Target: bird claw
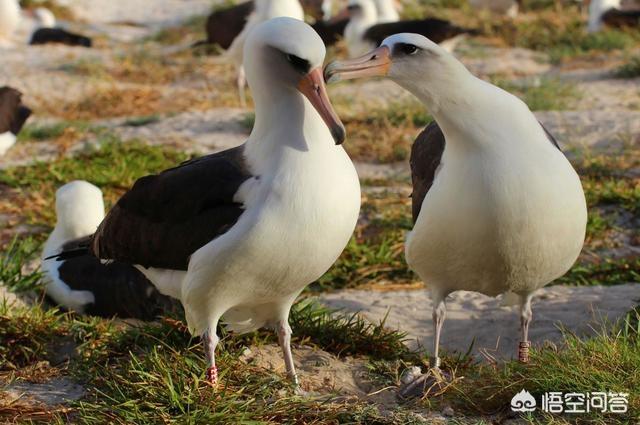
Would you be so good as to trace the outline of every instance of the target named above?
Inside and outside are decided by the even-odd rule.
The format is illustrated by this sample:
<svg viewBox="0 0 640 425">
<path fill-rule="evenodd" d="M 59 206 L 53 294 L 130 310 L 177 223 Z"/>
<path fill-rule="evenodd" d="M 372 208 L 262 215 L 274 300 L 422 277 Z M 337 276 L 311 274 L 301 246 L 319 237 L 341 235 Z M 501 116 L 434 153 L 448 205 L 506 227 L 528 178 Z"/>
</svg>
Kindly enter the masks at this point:
<svg viewBox="0 0 640 425">
<path fill-rule="evenodd" d="M 206 380 L 211 386 L 216 387 L 218 383 L 218 370 L 216 366 L 211 366 L 213 367 L 209 367 L 206 371 Z"/>
<path fill-rule="evenodd" d="M 451 375 L 443 371 L 438 367 L 430 368 L 427 373 L 421 374 L 414 379 L 401 385 L 398 391 L 398 397 L 402 399 L 408 399 L 430 397 L 438 394 L 450 383 L 452 379 Z"/>
</svg>

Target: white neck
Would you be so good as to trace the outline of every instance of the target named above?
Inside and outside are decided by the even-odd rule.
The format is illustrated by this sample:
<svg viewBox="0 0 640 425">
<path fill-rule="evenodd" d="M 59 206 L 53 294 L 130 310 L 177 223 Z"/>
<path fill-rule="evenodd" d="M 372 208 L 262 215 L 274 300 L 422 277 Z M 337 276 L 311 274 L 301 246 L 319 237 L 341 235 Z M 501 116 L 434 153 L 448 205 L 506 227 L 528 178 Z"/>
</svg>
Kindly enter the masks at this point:
<svg viewBox="0 0 640 425">
<path fill-rule="evenodd" d="M 306 154 L 335 148 L 333 139 L 328 128 L 318 113 L 304 96 L 295 89 L 271 85 L 267 88 L 255 83 L 251 90 L 254 95 L 255 111 L 255 123 L 250 136 L 246 144 L 246 154 L 254 167 L 259 163 L 263 164 L 265 170 L 276 167 L 273 162 L 278 162 L 286 152 L 302 152 Z M 253 170 L 260 174 L 265 171 L 259 170 Z"/>
<path fill-rule="evenodd" d="M 377 20 L 378 23 L 395 22 L 399 20 L 399 15 L 392 0 L 375 0 L 375 3 L 378 15 Z"/>
<path fill-rule="evenodd" d="M 9 39 L 18 25 L 20 20 L 20 9 L 17 0 L 0 0 L 0 39 Z"/>
</svg>

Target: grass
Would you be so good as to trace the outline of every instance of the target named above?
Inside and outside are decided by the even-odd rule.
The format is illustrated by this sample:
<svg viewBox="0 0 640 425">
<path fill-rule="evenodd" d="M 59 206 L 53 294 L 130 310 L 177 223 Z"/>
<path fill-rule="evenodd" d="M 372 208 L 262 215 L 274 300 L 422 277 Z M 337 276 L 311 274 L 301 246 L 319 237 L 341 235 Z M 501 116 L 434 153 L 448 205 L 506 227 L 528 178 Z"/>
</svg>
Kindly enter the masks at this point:
<svg viewBox="0 0 640 425">
<path fill-rule="evenodd" d="M 167 45 L 175 45 L 180 43 L 187 39 L 194 40 L 198 38 L 205 39 L 206 37 L 204 32 L 207 15 L 195 16 L 188 19 L 179 25 L 167 27 L 160 30 L 146 39 L 144 40 Z"/>
<path fill-rule="evenodd" d="M 32 165 L 0 170 L 0 184 L 4 184 L 14 191 L 14 195 L 0 203 L 0 208 L 5 212 L 13 212 L 25 217 L 27 223 L 51 225 L 54 221 L 54 212 L 51 207 L 54 199 L 54 194 L 58 187 L 72 180 L 86 180 L 98 186 L 103 190 L 107 204 L 110 205 L 140 177 L 174 166 L 188 158 L 186 154 L 170 149 L 150 146 L 138 141 L 124 142 L 111 135 L 103 135 L 96 146 L 90 147 L 74 157 L 63 158 L 57 161 L 37 162 Z"/>
<path fill-rule="evenodd" d="M 465 379 L 456 382 L 451 391 L 444 397 L 458 409 L 484 414 L 501 410 L 507 405 L 514 394 L 524 388 L 533 394 L 539 402 L 541 394 L 552 391 L 571 392 L 582 392 L 605 391 L 630 393 L 629 410 L 626 414 L 593 414 L 588 418 L 599 423 L 636 423 L 640 414 L 640 370 L 636 366 L 640 361 L 640 340 L 633 320 L 629 319 L 606 331 L 602 328 L 594 338 L 583 339 L 566 332 L 563 345 L 559 347 L 551 346 L 531 351 L 531 364 L 523 365 L 511 361 L 502 366 L 478 365 L 457 372 L 465 375 Z M 561 418 L 570 422 L 585 421 L 586 417 L 574 418 L 567 414 Z M 546 418 L 556 420 L 561 419 L 550 415 Z M 636 321 L 638 316 L 631 312 Z"/>
<path fill-rule="evenodd" d="M 94 128 L 88 121 L 61 121 L 50 124 L 26 124 L 18 135 L 18 141 L 42 141 L 56 139 L 60 138 L 71 133 L 83 133 Z"/>
<path fill-rule="evenodd" d="M 22 238 L 14 237 L 12 241 L 4 249 L 0 254 L 0 284 L 8 288 L 14 292 L 22 292 L 35 289 L 39 285 L 41 278 L 41 274 L 38 270 L 32 271 L 25 270 L 25 265 L 38 253 L 42 241 L 37 238 L 30 237 Z"/>
<path fill-rule="evenodd" d="M 570 423 L 591 420 L 609 424 L 634 422 L 640 412 L 640 370 L 634 366 L 640 362 L 639 313 L 631 310 L 623 322 L 586 340 L 567 333 L 563 345 L 532 350 L 529 366 L 512 362 L 496 365 L 475 362 L 469 355 L 445 356 L 445 365 L 457 378 L 441 396 L 391 408 L 385 415 L 362 399 L 333 398 L 329 395 L 300 397 L 293 394 L 285 377 L 277 372 L 259 367 L 241 359 L 247 346 L 254 348 L 276 340 L 271 332 L 262 331 L 254 334 L 232 337 L 220 329 L 222 337 L 217 353 L 221 385 L 213 391 L 203 380 L 205 362 L 199 340 L 190 337 L 181 323 L 173 318 L 165 318 L 156 323 L 132 325 L 105 319 L 81 317 L 40 306 L 12 307 L 0 304 L 0 377 L 27 382 L 45 382 L 53 377 L 66 377 L 83 385 L 88 393 L 81 400 L 69 403 L 66 409 L 40 407 L 37 417 L 49 423 L 203 423 L 363 423 L 396 424 L 409 423 L 411 409 L 438 409 L 450 404 L 456 412 L 480 420 L 477 415 L 503 416 L 512 396 L 524 387 L 538 398 L 545 392 L 613 391 L 630 393 L 629 412 L 624 415 L 581 415 L 577 418 L 563 417 Z M 357 316 L 337 315 L 307 300 L 294 305 L 290 319 L 296 344 L 311 344 L 339 355 L 364 356 L 376 389 L 397 385 L 401 370 L 409 364 L 422 364 L 422 358 L 401 345 L 405 335 L 384 329 L 383 324 L 372 324 Z M 56 354 L 58 340 L 72 341 L 75 345 L 74 354 L 64 363 L 55 366 L 46 362 Z M 0 418 L 15 412 L 0 399 Z M 34 406 L 24 405 L 18 415 L 26 421 Z M 561 420 L 556 416 L 534 416 L 538 423 Z"/>
<path fill-rule="evenodd" d="M 409 269 L 404 258 L 404 233 L 412 228 L 410 208 L 410 200 L 406 195 L 386 190 L 382 192 L 364 195 L 360 218 L 354 235 L 338 260 L 330 270 L 317 282 L 311 287 L 315 290 L 322 290 L 351 287 L 356 287 L 365 285 L 406 284 L 412 283 L 415 279 L 414 274 Z"/>
<path fill-rule="evenodd" d="M 633 78 L 640 77 L 640 56 L 634 56 L 629 59 L 626 63 L 617 68 L 614 72 L 614 76 L 618 78 L 622 78 L 629 79 Z"/>
<path fill-rule="evenodd" d="M 339 98 L 334 100 L 335 107 L 347 130 L 347 139 L 343 145 L 353 159 L 370 162 L 383 163 L 395 162 L 408 159 L 413 142 L 419 133 L 432 119 L 422 104 L 413 99 L 396 101 L 382 107 L 371 106 L 366 113 L 352 108 L 352 100 Z"/>
<path fill-rule="evenodd" d="M 640 258 L 632 259 L 606 259 L 597 262 L 584 264 L 577 264 L 565 275 L 555 281 L 556 284 L 575 285 L 613 285 L 631 282 L 640 282 Z"/>
<path fill-rule="evenodd" d="M 380 423 L 394 423 L 381 416 L 375 408 L 359 401 L 346 402 L 330 398 L 298 397 L 293 395 L 285 378 L 273 372 L 239 360 L 247 344 L 259 345 L 274 338 L 269 333 L 233 338 L 224 335 L 216 356 L 221 372 L 221 387 L 213 391 L 203 380 L 205 362 L 199 342 L 187 334 L 183 325 L 168 319 L 156 323 L 137 326 L 119 324 L 109 320 L 77 317 L 37 306 L 12 308 L 0 305 L 0 371 L 21 371 L 20 379 L 27 382 L 43 379 L 35 375 L 35 366 L 48 359 L 55 349 L 53 343 L 60 338 L 75 341 L 77 354 L 59 368 L 49 367 L 48 375 L 64 374 L 87 387 L 88 395 L 61 415 L 53 411 L 48 419 L 49 423 L 155 423 L 159 420 L 169 423 L 320 423 L 354 422 L 376 420 Z M 308 302 L 301 302 L 292 311 L 291 321 L 296 340 L 309 344 L 329 342 L 329 350 L 387 358 L 408 351 L 400 344 L 403 336 L 358 318 L 335 315 Z M 4 410 L 0 402 L 0 419 Z M 30 369 L 34 374 L 25 375 Z"/>
<path fill-rule="evenodd" d="M 491 79 L 492 83 L 520 97 L 529 107 L 532 111 L 565 110 L 571 108 L 581 95 L 575 84 L 555 78 L 550 78 L 546 77 L 520 82 L 505 79 L 498 76 Z"/>
</svg>

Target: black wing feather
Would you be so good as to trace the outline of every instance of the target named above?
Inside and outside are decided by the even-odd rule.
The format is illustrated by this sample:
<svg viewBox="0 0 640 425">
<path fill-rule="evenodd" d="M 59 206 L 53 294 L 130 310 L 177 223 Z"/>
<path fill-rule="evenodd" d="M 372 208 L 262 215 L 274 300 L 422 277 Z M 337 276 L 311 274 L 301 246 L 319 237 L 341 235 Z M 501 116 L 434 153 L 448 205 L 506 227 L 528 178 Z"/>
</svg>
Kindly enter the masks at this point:
<svg viewBox="0 0 640 425">
<path fill-rule="evenodd" d="M 22 104 L 22 93 L 16 89 L 6 86 L 0 88 L 0 134 L 10 131 L 12 133 L 17 135 L 32 112 L 30 109 Z"/>
<path fill-rule="evenodd" d="M 51 43 L 63 44 L 73 46 L 92 47 L 92 40 L 88 37 L 70 32 L 61 28 L 40 28 L 33 33 L 30 42 L 31 45 L 39 45 Z"/>
<path fill-rule="evenodd" d="M 93 237 L 91 249 L 95 256 L 144 266 L 180 270 L 186 270 L 190 256 L 195 251 L 231 228 L 243 212 L 242 206 L 233 200 L 239 186 L 251 176 L 246 166 L 243 154 L 243 146 L 189 161 L 159 174 L 144 177 L 138 180 L 130 191 L 125 194 L 111 210 L 101 224 Z"/>
<path fill-rule="evenodd" d="M 153 285 L 141 272 L 131 265 L 118 262 L 111 262 L 104 264 L 94 256 L 87 254 L 66 260 L 58 268 L 59 278 L 74 290 L 90 291 L 94 296 L 95 302 L 84 307 L 85 313 L 96 316 L 107 317 L 133 318 L 148 321 L 171 312 L 178 312 L 180 308 L 180 302 L 160 293 Z"/>
</svg>

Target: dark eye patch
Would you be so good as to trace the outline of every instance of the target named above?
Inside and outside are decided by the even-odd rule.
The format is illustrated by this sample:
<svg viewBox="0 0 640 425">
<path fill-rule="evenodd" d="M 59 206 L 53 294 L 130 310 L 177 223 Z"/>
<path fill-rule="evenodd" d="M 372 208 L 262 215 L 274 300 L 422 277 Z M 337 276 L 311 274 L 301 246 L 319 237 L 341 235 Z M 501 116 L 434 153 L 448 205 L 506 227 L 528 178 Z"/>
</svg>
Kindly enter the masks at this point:
<svg viewBox="0 0 640 425">
<path fill-rule="evenodd" d="M 416 53 L 419 49 L 418 47 L 412 44 L 406 43 L 398 43 L 394 45 L 393 52 L 394 55 L 411 55 Z"/>
<path fill-rule="evenodd" d="M 298 71 L 302 73 L 308 73 L 311 67 L 310 63 L 306 60 L 299 57 L 291 54 L 287 54 L 286 57 L 288 62 Z"/>
</svg>

